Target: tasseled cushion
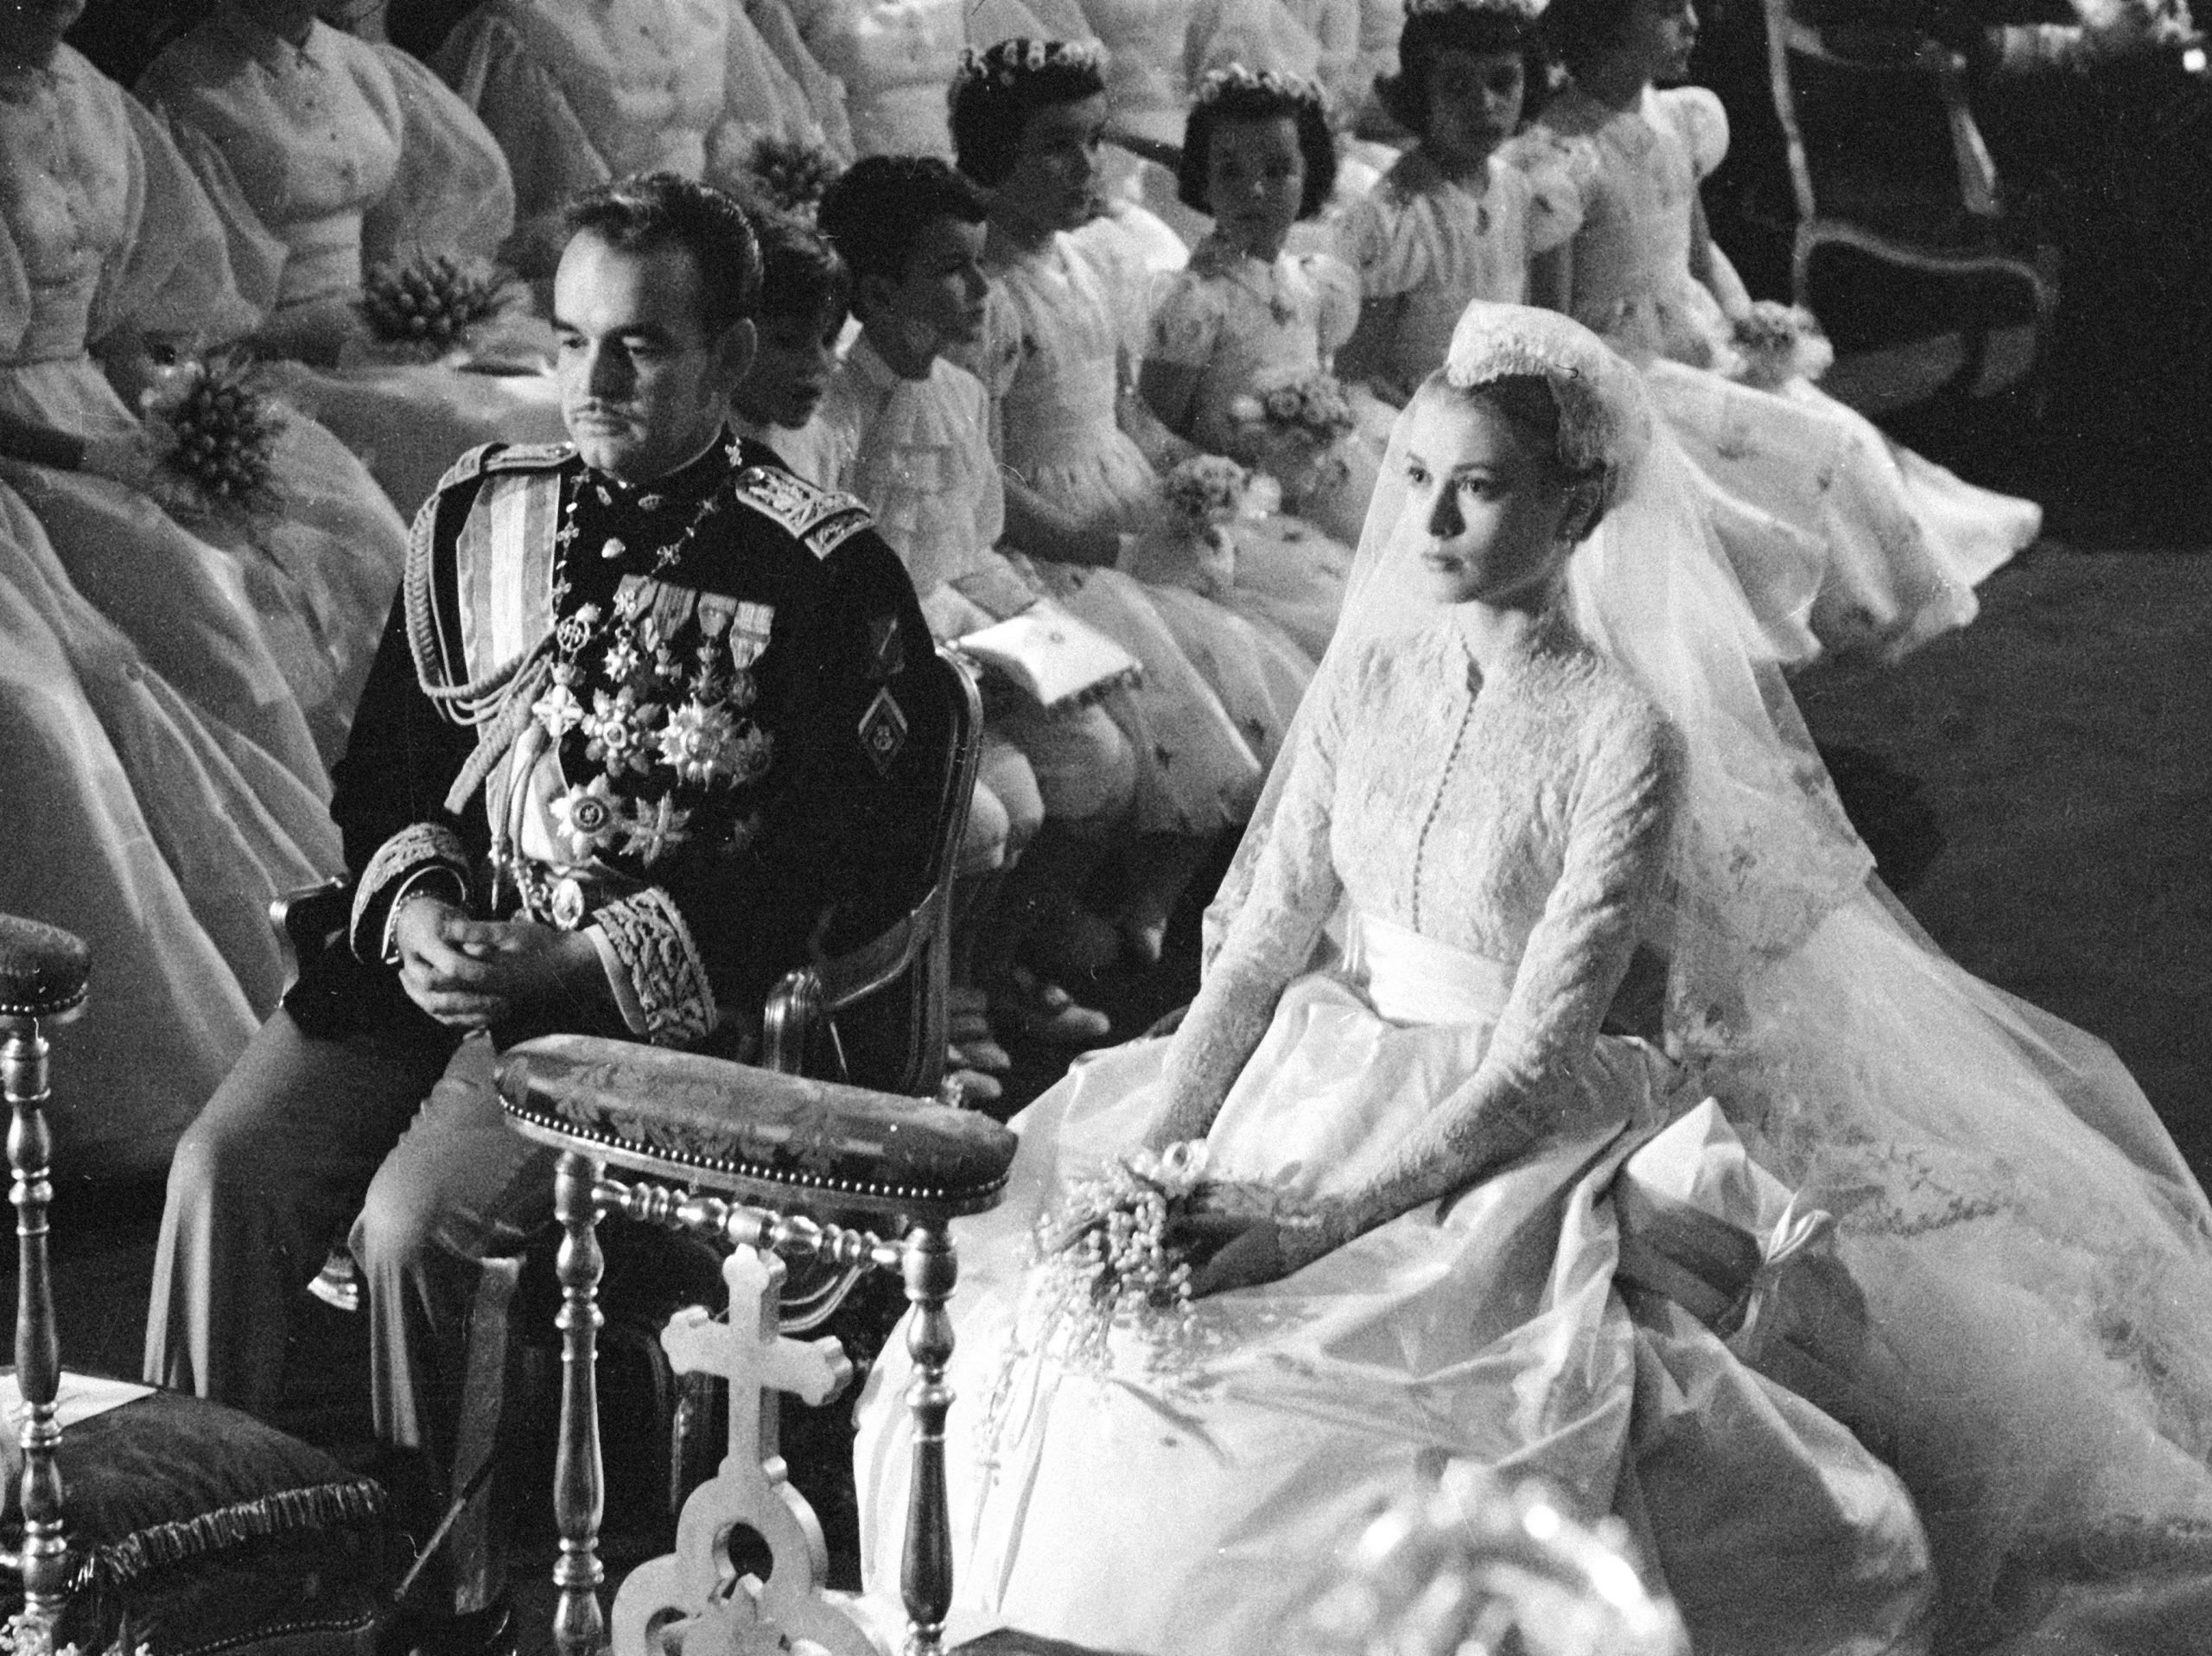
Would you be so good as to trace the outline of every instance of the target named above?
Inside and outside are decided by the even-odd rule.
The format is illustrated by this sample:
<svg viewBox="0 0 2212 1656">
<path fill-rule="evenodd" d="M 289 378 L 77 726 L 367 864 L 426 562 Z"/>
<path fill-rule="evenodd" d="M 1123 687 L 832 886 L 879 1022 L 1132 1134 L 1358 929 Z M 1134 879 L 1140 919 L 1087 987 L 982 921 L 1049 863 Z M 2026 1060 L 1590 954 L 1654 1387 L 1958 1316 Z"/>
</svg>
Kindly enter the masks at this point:
<svg viewBox="0 0 2212 1656">
<path fill-rule="evenodd" d="M 388 1526 L 386 1492 L 374 1481 L 352 1474 L 326 1454 L 234 1410 L 175 1393 L 157 1392 L 67 1427 L 59 1454 L 73 1568 L 71 1602 L 56 1640 L 92 1652 L 146 1645 L 161 1656 L 280 1650 L 289 1656 L 367 1651 L 378 1602 L 399 1548 Z M 20 1517 L 12 1487 L 5 1516 L 10 1545 L 20 1545 Z"/>
</svg>

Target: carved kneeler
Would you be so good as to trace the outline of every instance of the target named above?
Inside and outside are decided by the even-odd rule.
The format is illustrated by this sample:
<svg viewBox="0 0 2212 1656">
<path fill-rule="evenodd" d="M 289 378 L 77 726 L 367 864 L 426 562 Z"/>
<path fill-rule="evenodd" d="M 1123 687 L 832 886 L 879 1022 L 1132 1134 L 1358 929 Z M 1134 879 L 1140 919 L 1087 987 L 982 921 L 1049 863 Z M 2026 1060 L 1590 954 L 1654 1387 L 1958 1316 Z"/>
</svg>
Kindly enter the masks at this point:
<svg viewBox="0 0 2212 1656">
<path fill-rule="evenodd" d="M 772 1430 L 760 1428 L 777 1386 L 804 1391 L 835 1380 L 834 1366 L 818 1347 L 773 1339 L 773 1289 L 783 1261 L 900 1274 L 914 1312 L 907 1328 L 916 1374 L 907 1397 L 916 1424 L 912 1493 L 901 1577 L 910 1656 L 938 1656 L 953 1583 L 944 1459 L 952 1333 L 947 1304 L 957 1275 L 949 1221 L 993 1207 L 1003 1193 L 1015 1138 L 988 1119 L 936 1104 L 621 1041 L 558 1035 L 521 1044 L 501 1058 L 499 1088 L 511 1126 L 563 1152 L 556 1178 L 564 1376 L 554 1503 L 560 1535 L 555 1637 L 563 1656 L 595 1656 L 606 1631 L 596 1593 L 604 1576 L 596 1551 L 603 1494 L 594 1369 L 601 1265 L 596 1221 L 609 1212 L 708 1236 L 756 1258 L 733 1268 L 730 1328 L 680 1322 L 668 1337 L 671 1357 L 733 1374 L 730 1450 L 721 1472 L 685 1506 L 676 1554 L 635 1574 L 615 1603 L 615 1650 L 695 1656 L 782 1648 L 807 1639 L 841 1656 L 861 1656 L 871 1645 L 817 1590 L 823 1561 L 818 1527 L 782 1476 Z M 764 1545 L 772 1567 L 739 1570 L 731 1541 Z M 745 1384 L 764 1399 L 759 1414 L 747 1406 Z M 611 1177 L 610 1168 L 647 1176 L 640 1181 Z"/>
</svg>

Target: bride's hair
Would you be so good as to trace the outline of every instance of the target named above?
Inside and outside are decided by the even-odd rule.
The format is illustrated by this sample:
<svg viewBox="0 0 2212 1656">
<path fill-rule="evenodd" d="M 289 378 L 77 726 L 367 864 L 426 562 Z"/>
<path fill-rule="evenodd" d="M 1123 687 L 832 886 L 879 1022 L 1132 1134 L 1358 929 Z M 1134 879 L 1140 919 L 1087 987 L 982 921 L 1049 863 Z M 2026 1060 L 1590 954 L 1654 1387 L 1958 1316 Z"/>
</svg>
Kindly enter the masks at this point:
<svg viewBox="0 0 2212 1656">
<path fill-rule="evenodd" d="M 1548 459 L 1556 479 L 1567 492 L 1584 492 L 1590 497 L 1591 509 L 1575 539 L 1586 538 L 1603 516 L 1605 504 L 1605 467 L 1570 453 L 1571 445 L 1562 441 L 1564 424 L 1561 410 L 1550 380 L 1534 373 L 1504 374 L 1470 385 L 1459 385 L 1440 371 L 1429 376 L 1418 394 L 1454 398 L 1465 402 L 1484 402 L 1497 411 L 1529 450 Z"/>
<path fill-rule="evenodd" d="M 981 53 L 965 50 L 950 89 L 949 125 L 959 170 L 982 187 L 996 188 L 1013 172 L 1028 120 L 1041 110 L 1103 94 L 1103 53 L 1095 42 L 1034 40 L 1017 37 L 1001 41 Z"/>
</svg>

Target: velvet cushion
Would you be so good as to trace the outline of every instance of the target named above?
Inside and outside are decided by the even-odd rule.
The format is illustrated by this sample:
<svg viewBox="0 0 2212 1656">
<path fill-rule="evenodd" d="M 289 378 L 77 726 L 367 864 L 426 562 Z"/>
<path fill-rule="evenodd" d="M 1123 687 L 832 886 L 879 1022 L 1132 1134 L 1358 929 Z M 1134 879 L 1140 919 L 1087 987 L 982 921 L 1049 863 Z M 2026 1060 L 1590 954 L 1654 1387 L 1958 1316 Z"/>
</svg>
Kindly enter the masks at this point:
<svg viewBox="0 0 2212 1656">
<path fill-rule="evenodd" d="M 0 1016 L 51 1017 L 76 1008 L 85 998 L 90 966 L 88 947 L 74 935 L 54 927 L 15 915 L 0 914 Z"/>
<path fill-rule="evenodd" d="M 524 1042 L 501 1057 L 498 1086 L 509 1115 L 526 1129 L 558 1132 L 617 1154 L 626 1150 L 675 1168 L 716 1176 L 709 1182 L 780 1198 L 814 1194 L 832 1204 L 911 1206 L 957 1213 L 988 1207 L 1002 1190 L 1017 1141 L 1005 1128 L 979 1114 L 867 1089 L 776 1073 L 711 1057 L 582 1035 L 551 1035 Z"/>
<path fill-rule="evenodd" d="M 58 1640 L 98 1653 L 123 1639 L 165 1656 L 226 1649 L 309 1653 L 365 1649 L 398 1545 L 387 1525 L 385 1493 L 374 1481 L 352 1474 L 326 1454 L 236 1411 L 176 1393 L 158 1392 L 67 1427 L 59 1453 L 73 1564 L 73 1597 Z M 10 1545 L 20 1545 L 20 1518 L 12 1488 L 5 1521 Z"/>
</svg>

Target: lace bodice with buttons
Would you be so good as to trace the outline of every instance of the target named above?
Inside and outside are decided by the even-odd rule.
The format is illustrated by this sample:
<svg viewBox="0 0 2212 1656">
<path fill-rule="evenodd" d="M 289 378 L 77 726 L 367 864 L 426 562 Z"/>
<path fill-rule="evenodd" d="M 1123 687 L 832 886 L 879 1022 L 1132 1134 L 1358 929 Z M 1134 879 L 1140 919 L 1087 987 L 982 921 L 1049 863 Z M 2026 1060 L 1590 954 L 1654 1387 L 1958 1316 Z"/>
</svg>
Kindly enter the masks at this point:
<svg viewBox="0 0 2212 1656">
<path fill-rule="evenodd" d="M 1343 897 L 1357 910 L 1499 964 L 1514 984 L 1484 1063 L 1529 1090 L 1588 1051 L 1657 895 L 1668 858 L 1682 778 L 1678 743 L 1662 716 L 1620 672 L 1554 621 L 1484 679 L 1477 672 L 1456 611 L 1419 632 L 1339 653 L 1325 666 L 1254 882 L 1181 1031 L 1168 1069 L 1173 1087 L 1220 1099 L 1258 1043 L 1285 984 L 1306 965 L 1323 925 Z"/>
</svg>

